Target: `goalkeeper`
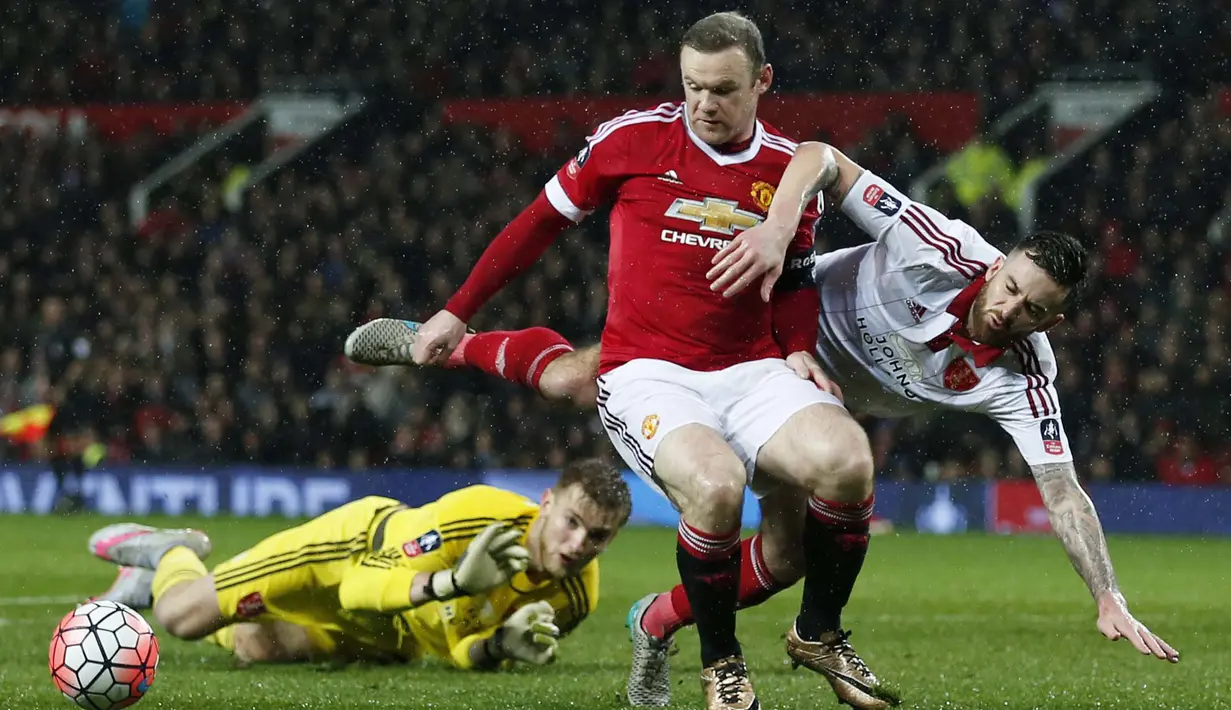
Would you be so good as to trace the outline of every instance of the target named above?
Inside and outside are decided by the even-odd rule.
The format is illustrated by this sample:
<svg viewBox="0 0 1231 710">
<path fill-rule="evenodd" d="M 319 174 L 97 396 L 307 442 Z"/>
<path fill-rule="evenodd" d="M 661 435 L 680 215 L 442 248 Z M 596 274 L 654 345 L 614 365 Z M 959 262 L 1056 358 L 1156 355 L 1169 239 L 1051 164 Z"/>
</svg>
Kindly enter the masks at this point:
<svg viewBox="0 0 1231 710">
<path fill-rule="evenodd" d="M 597 460 L 581 460 L 568 465 L 538 505 L 512 492 L 481 485 L 461 489 L 416 509 L 385 497 L 365 497 L 270 537 L 208 572 L 201 560 L 211 550 L 207 536 L 196 530 L 160 530 L 130 523 L 107 526 L 90 537 L 92 553 L 122 567 L 118 579 L 103 597 L 139 608 L 153 606 L 154 617 L 175 637 L 191 640 L 206 638 L 232 651 L 239 662 L 268 662 L 373 660 L 395 662 L 439 655 L 462 669 L 494 669 L 508 662 L 547 663 L 554 659 L 558 639 L 573 629 L 597 606 L 599 587 L 598 555 L 606 548 L 632 512 L 630 492 L 617 470 Z"/>
</svg>

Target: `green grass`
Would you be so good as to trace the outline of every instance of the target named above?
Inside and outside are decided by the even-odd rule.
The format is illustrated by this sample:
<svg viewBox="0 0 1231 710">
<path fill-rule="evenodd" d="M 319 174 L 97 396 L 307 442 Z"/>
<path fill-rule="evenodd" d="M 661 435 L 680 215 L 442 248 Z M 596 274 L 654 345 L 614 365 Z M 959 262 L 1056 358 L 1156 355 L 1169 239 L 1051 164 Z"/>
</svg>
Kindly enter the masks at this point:
<svg viewBox="0 0 1231 710">
<path fill-rule="evenodd" d="M 898 535 L 877 537 L 845 621 L 855 632 L 852 641 L 876 672 L 902 690 L 906 708 L 1196 709 L 1231 707 L 1231 540 L 1114 538 L 1111 543 L 1123 587 L 1137 615 L 1182 651 L 1183 662 L 1176 666 L 1138 655 L 1127 642 L 1109 643 L 1097 633 L 1093 606 L 1057 543 L 1052 539 L 972 535 L 950 538 Z M 499 674 L 464 674 L 435 663 L 396 668 L 354 667 L 336 671 L 314 666 L 235 669 L 227 655 L 216 647 L 181 642 L 161 634 L 162 656 L 156 683 L 140 708 L 255 710 L 335 707 L 463 710 L 469 708 L 602 710 L 626 707 L 622 694 L 629 649 L 622 626 L 628 605 L 646 592 L 668 587 L 675 578 L 672 530 L 627 530 L 604 558 L 601 608 L 561 646 L 561 661 L 550 667 Z M 73 605 L 28 598 L 84 596 L 109 584 L 113 569 L 85 553 L 84 540 L 102 518 L 0 517 L 0 707 L 24 710 L 72 707 L 54 690 L 46 668 L 47 643 L 57 619 Z M 799 587 L 740 615 L 741 638 L 765 709 L 837 708 L 827 684 L 805 671 L 793 672 L 785 662 L 781 638 L 798 606 Z M 286 525 L 284 521 L 176 519 L 206 528 L 214 538 L 218 560 Z M 700 708 L 696 635 L 686 630 L 674 665 L 675 707 Z"/>
</svg>

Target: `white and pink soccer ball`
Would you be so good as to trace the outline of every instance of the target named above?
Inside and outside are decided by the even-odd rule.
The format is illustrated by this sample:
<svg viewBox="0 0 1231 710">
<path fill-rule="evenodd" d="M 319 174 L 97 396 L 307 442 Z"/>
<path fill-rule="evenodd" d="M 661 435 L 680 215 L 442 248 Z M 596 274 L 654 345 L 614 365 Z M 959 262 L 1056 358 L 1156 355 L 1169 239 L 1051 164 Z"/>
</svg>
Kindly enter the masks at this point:
<svg viewBox="0 0 1231 710">
<path fill-rule="evenodd" d="M 92 710 L 112 710 L 131 706 L 143 697 L 153 683 L 159 656 L 158 642 L 150 626 L 140 614 L 125 605 L 109 601 L 92 601 L 78 607 L 63 617 L 52 636 L 49 651 L 49 666 L 54 684 L 61 692 L 80 707 Z"/>
</svg>

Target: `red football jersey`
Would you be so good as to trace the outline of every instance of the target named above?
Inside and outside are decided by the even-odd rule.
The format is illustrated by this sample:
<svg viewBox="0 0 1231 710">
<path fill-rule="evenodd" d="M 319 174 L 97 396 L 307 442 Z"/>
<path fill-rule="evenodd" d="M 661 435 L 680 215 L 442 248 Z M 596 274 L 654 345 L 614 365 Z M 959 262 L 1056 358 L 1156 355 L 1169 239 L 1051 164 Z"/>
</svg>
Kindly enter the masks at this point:
<svg viewBox="0 0 1231 710">
<path fill-rule="evenodd" d="M 576 223 L 606 201 L 613 201 L 610 225 L 608 313 L 601 343 L 600 373 L 637 358 L 665 360 L 694 370 L 711 371 L 758 359 L 783 356 L 773 337 L 770 304 L 762 301 L 756 284 L 730 300 L 711 290 L 707 276 L 713 256 L 740 232 L 763 222 L 777 185 L 797 145 L 758 120 L 750 145 L 737 153 L 721 153 L 692 133 L 682 104 L 667 103 L 650 110 L 629 112 L 602 125 L 589 137 L 583 150 L 557 173 L 544 189 L 553 207 Z M 811 252 L 820 199 L 809 204 L 788 253 Z"/>
</svg>

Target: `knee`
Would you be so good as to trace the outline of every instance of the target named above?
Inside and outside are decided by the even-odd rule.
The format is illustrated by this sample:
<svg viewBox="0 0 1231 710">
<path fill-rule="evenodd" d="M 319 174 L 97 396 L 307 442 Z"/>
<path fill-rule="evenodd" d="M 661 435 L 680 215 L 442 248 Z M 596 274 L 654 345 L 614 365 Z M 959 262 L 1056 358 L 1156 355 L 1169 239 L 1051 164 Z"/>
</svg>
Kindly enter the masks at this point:
<svg viewBox="0 0 1231 710">
<path fill-rule="evenodd" d="M 874 467 L 873 456 L 865 441 L 865 446 L 842 450 L 832 461 L 831 474 L 836 490 L 834 496 L 835 500 L 846 502 L 860 502 L 872 495 L 874 488 Z"/>
<path fill-rule="evenodd" d="M 844 502 L 857 502 L 865 500 L 872 494 L 874 486 L 874 463 L 872 451 L 866 435 L 859 426 L 854 425 L 851 432 L 832 441 L 820 441 L 810 442 L 807 454 L 808 465 L 807 484 L 813 495 Z"/>
<path fill-rule="evenodd" d="M 713 457 L 708 460 L 690 459 L 687 466 L 670 466 L 660 472 L 661 479 L 665 484 L 669 496 L 687 523 L 714 532 L 738 527 L 745 493 L 746 473 L 741 463 L 732 456 L 729 461 L 721 457 Z"/>
<path fill-rule="evenodd" d="M 199 595 L 191 594 L 192 589 L 182 590 L 173 587 L 168 594 L 157 600 L 153 608 L 153 616 L 171 635 L 184 640 L 200 640 L 225 625 L 220 614 L 217 610 L 217 602 L 210 604 L 208 599 L 204 599 Z"/>
<path fill-rule="evenodd" d="M 154 615 L 159 624 L 164 627 L 169 634 L 177 638 L 185 640 L 198 640 L 208 634 L 202 632 L 190 613 L 184 613 L 184 609 L 173 604 L 157 604 L 154 608 Z"/>
<path fill-rule="evenodd" d="M 714 524 L 738 523 L 745 495 L 746 473 L 742 467 L 725 466 L 696 471 L 692 478 L 694 482 L 690 497 L 692 510 L 683 512 L 690 513 Z"/>
<path fill-rule="evenodd" d="M 698 494 L 707 507 L 714 510 L 733 510 L 742 508 L 745 492 L 746 473 L 741 469 L 736 470 L 711 471 L 699 477 Z"/>
</svg>

